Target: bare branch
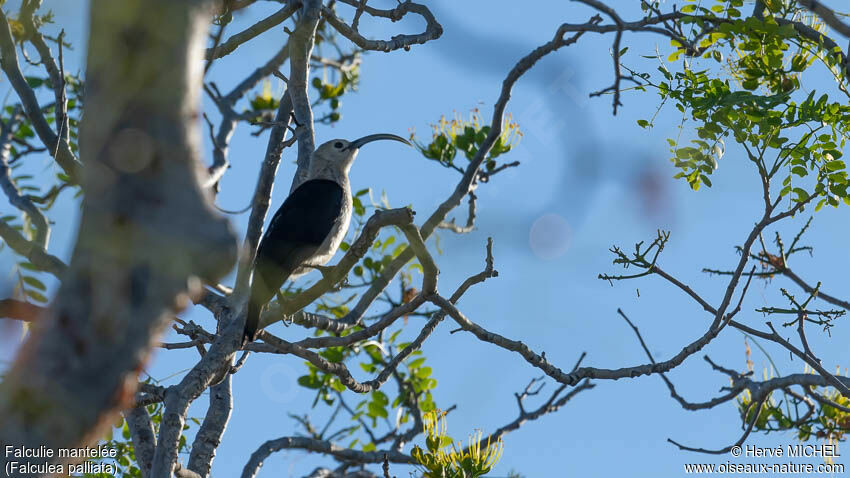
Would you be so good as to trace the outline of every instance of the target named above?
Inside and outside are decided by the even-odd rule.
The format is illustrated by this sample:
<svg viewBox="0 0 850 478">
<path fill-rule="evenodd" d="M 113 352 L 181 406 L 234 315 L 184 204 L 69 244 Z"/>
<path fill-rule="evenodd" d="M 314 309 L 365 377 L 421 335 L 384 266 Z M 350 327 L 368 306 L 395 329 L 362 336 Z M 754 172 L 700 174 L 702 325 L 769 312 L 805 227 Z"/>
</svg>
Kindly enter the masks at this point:
<svg viewBox="0 0 850 478">
<path fill-rule="evenodd" d="M 59 52 L 59 65 L 55 61 L 49 48 L 45 41 L 44 37 L 35 25 L 33 15 L 41 7 L 41 0 L 34 0 L 25 4 L 25 8 L 21 9 L 21 21 L 27 31 L 28 39 L 38 51 L 41 61 L 48 72 L 51 86 L 54 91 L 55 101 L 55 117 L 58 136 L 67 143 L 69 139 L 69 126 L 67 114 L 67 104 L 66 87 L 64 75 L 64 66 L 62 62 L 62 54 L 64 30 L 60 33 L 57 41 Z M 55 149 L 51 155 L 56 155 Z"/>
<path fill-rule="evenodd" d="M 125 411 L 123 414 L 129 428 L 133 445 L 136 462 L 143 478 L 150 478 L 152 462 L 156 445 L 155 433 L 150 415 L 144 406 L 140 405 Z"/>
<path fill-rule="evenodd" d="M 27 302 L 6 298 L 8 299 L 0 299 L 0 318 L 13 319 L 28 322 L 36 321 L 47 309 Z"/>
<path fill-rule="evenodd" d="M 300 449 L 333 456 L 339 459 L 361 463 L 382 463 L 386 457 L 390 462 L 395 463 L 409 464 L 414 462 L 412 457 L 393 450 L 381 450 L 369 452 L 364 452 L 338 446 L 326 441 L 319 440 L 303 437 L 283 437 L 274 440 L 270 440 L 264 443 L 253 453 L 243 469 L 241 478 L 252 478 L 257 475 L 265 459 L 273 453 L 286 449 Z"/>
<path fill-rule="evenodd" d="M 712 408 L 720 404 L 725 403 L 737 396 L 745 387 L 743 384 L 736 381 L 734 387 L 728 393 L 707 402 L 695 403 L 685 400 L 676 390 L 673 384 L 664 373 L 658 373 L 667 386 L 673 399 L 677 401 L 685 410 L 696 410 Z M 655 360 L 645 343 L 639 330 L 625 314 L 622 310 L 618 308 L 617 312 L 622 316 L 633 330 L 637 337 L 644 351 L 651 363 L 656 364 Z M 733 380 L 738 376 L 736 375 Z"/>
<path fill-rule="evenodd" d="M 769 337 L 771 340 L 781 345 L 803 360 L 811 366 L 845 397 L 850 397 L 850 388 L 845 384 L 836 376 L 832 374 L 824 368 L 816 358 L 800 350 L 779 335 L 776 331 L 772 323 L 766 322 L 772 333 Z"/>
<path fill-rule="evenodd" d="M 297 167 L 291 185 L 290 192 L 295 190 L 306 178 L 311 156 L 315 148 L 315 139 L 312 108 L 310 104 L 308 88 L 309 72 L 310 66 L 309 61 L 312 54 L 317 27 L 321 16 L 322 0 L 303 0 L 303 7 L 301 17 L 294 31 L 290 36 L 290 73 L 287 91 L 291 97 L 296 126 L 295 135 L 298 142 Z"/>
<path fill-rule="evenodd" d="M 545 357 L 545 353 L 537 354 L 521 342 L 512 340 L 489 331 L 471 321 L 459 310 L 443 298 L 437 295 L 429 297 L 429 301 L 433 302 L 449 314 L 462 329 L 472 333 L 481 340 L 520 354 L 531 365 L 541 370 L 549 376 L 561 383 L 574 386 L 584 378 L 614 380 L 622 378 L 630 378 L 669 371 L 681 364 L 685 359 L 700 350 L 718 335 L 721 329 L 717 328 L 711 328 L 701 337 L 685 346 L 680 352 L 667 361 L 616 369 L 602 369 L 590 367 L 584 367 L 577 369 L 570 373 L 565 373 L 557 367 L 549 363 Z"/>
<path fill-rule="evenodd" d="M 307 337 L 294 344 L 305 348 L 320 348 L 342 346 L 350 345 L 372 337 L 384 330 L 398 319 L 414 311 L 426 301 L 420 293 L 410 301 L 392 309 L 375 322 L 361 329 L 344 336 L 339 336 Z M 278 307 L 278 314 L 274 320 L 279 320 L 279 313 L 280 309 Z M 338 321 L 334 320 L 333 323 L 343 325 Z M 349 327 L 340 330 L 345 330 Z"/>
<path fill-rule="evenodd" d="M 777 271 L 790 279 L 806 292 L 810 294 L 814 292 L 815 288 L 811 286 L 807 283 L 789 268 L 786 267 L 779 271 Z M 818 290 L 817 294 L 817 298 L 850 311 L 850 301 L 843 300 L 822 292 Z"/>
<path fill-rule="evenodd" d="M 179 462 L 177 462 L 174 467 L 173 473 L 175 477 L 180 478 L 202 478 L 200 475 L 186 468 Z"/>
<path fill-rule="evenodd" d="M 407 51 L 413 44 L 422 44 L 440 37 L 443 32 L 442 27 L 427 7 L 410 1 L 401 2 L 394 8 L 390 10 L 381 10 L 362 4 L 357 0 L 340 0 L 343 2 L 358 8 L 358 19 L 360 10 L 374 17 L 390 18 L 393 22 L 400 20 L 408 13 L 416 13 L 426 21 L 426 28 L 422 33 L 410 35 L 397 35 L 389 40 L 368 40 L 359 33 L 356 20 L 350 26 L 337 17 L 332 9 L 328 7 L 322 7 L 322 14 L 331 25 L 344 36 L 361 48 L 365 50 L 388 52 L 403 48 Z"/>
<path fill-rule="evenodd" d="M 305 478 L 382 478 L 366 470 L 356 470 L 348 473 L 341 469 L 336 471 L 325 468 L 318 468 Z"/>
<path fill-rule="evenodd" d="M 666 280 L 682 290 L 694 299 L 698 303 L 702 306 L 704 310 L 705 310 L 713 315 L 717 315 L 717 310 L 691 288 L 663 270 L 657 265 L 652 266 L 652 272 L 662 277 Z"/>
<path fill-rule="evenodd" d="M 850 25 L 848 25 L 839 20 L 834 11 L 827 7 L 817 0 L 798 0 L 798 4 L 806 8 L 819 17 L 828 25 L 839 33 L 846 37 L 850 37 Z"/>
<path fill-rule="evenodd" d="M 231 107 L 241 98 L 245 95 L 245 93 L 255 86 L 264 78 L 276 72 L 280 67 L 289 57 L 289 42 L 285 41 L 278 52 L 263 65 L 259 67 L 236 86 L 233 90 L 223 97 Z"/>
<path fill-rule="evenodd" d="M 536 409 L 531 411 L 525 410 L 524 401 L 529 396 L 538 395 L 545 384 L 541 382 L 542 378 L 533 378 L 522 393 L 515 394 L 519 411 L 519 416 L 511 422 L 499 428 L 478 442 L 478 446 L 484 443 L 492 443 L 508 433 L 518 429 L 527 422 L 535 420 L 547 414 L 556 412 L 582 391 L 593 389 L 596 385 L 586 379 L 565 395 L 561 396 L 567 385 L 563 384 L 556 389 L 545 402 Z M 573 368 L 574 372 L 579 366 L 584 356 L 584 353 Z M 540 381 L 540 386 L 532 391 L 532 387 Z"/>
<path fill-rule="evenodd" d="M 769 398 L 769 394 L 767 394 L 759 400 L 756 406 L 755 412 L 746 429 L 738 441 L 733 444 L 718 450 L 714 450 L 699 448 L 695 448 L 682 445 L 668 437 L 668 441 L 676 446 L 681 450 L 697 452 L 709 454 L 716 454 L 718 455 L 727 453 L 734 447 L 739 446 L 744 443 L 744 442 L 751 432 L 760 414 L 765 401 Z M 752 402 L 747 410 L 748 412 L 753 405 Z"/>
<path fill-rule="evenodd" d="M 206 90 L 216 104 L 222 116 L 218 132 L 212 137 L 213 149 L 213 164 L 208 168 L 209 177 L 203 187 L 212 187 L 218 183 L 230 164 L 227 158 L 230 140 L 238 122 L 243 116 L 236 113 L 233 108 L 237 101 L 241 98 L 262 79 L 275 72 L 288 57 L 289 48 L 287 43 L 267 62 L 249 75 L 230 92 L 226 95 L 220 95 L 208 88 Z"/>
<path fill-rule="evenodd" d="M 474 230 L 474 224 L 476 216 L 476 200 L 477 198 L 473 191 L 470 191 L 468 197 L 469 197 L 468 202 L 469 205 L 466 225 L 462 226 L 455 224 L 455 220 L 453 218 L 450 222 L 442 221 L 438 226 L 439 228 L 451 230 L 453 232 L 457 234 L 463 234 L 468 233 Z"/>
<path fill-rule="evenodd" d="M 151 383 L 142 382 L 138 384 L 136 398 L 135 402 L 133 406 L 141 406 L 161 402 L 164 398 L 166 392 L 166 388 L 158 385 L 151 384 Z"/>
<path fill-rule="evenodd" d="M 215 454 L 230 418 L 233 406 L 232 387 L 232 374 L 227 373 L 221 382 L 211 387 L 208 408 L 205 416 L 193 442 L 187 467 L 202 477 L 209 476 Z"/>
<path fill-rule="evenodd" d="M 205 56 L 207 60 L 210 60 L 223 57 L 230 54 L 240 46 L 283 22 L 291 16 L 301 6 L 299 1 L 290 1 L 282 8 L 276 12 L 242 31 L 230 37 L 223 43 L 214 48 L 207 49 Z"/>
<path fill-rule="evenodd" d="M 805 390 L 808 395 L 823 405 L 826 405 L 832 407 L 845 413 L 850 413 L 850 407 L 846 407 L 835 402 L 813 391 L 809 386 L 804 386 Z"/>
<path fill-rule="evenodd" d="M 178 384 L 166 389 L 163 401 L 165 406 L 160 427 L 160 434 L 153 469 L 156 474 L 161 469 L 170 470 L 177 462 L 177 446 L 183 427 L 189 406 L 212 382 L 214 378 L 221 377 L 227 381 L 233 358 L 241 340 L 241 333 L 245 324 L 239 320 L 234 320 L 230 317 L 223 317 L 219 321 L 226 325 L 202 358 L 183 378 Z"/>
</svg>

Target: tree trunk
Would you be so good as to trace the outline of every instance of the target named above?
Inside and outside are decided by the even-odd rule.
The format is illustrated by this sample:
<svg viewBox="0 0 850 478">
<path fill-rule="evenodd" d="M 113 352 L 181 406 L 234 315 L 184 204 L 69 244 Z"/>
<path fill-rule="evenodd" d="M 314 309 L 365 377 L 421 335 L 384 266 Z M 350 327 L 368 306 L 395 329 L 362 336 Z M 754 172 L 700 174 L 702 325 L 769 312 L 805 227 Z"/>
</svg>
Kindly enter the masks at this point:
<svg viewBox="0 0 850 478">
<path fill-rule="evenodd" d="M 53 304 L 39 321 L 21 350 L 0 389 L 0 441 L 3 445 L 57 448 L 86 446 L 100 438 L 122 409 L 132 403 L 138 375 L 161 332 L 175 312 L 186 305 L 189 295 L 201 293 L 200 279 L 215 280 L 231 269 L 236 256 L 235 239 L 225 220 L 215 216 L 199 181 L 205 173 L 200 163 L 199 108 L 205 37 L 212 13 L 210 1 L 132 0 L 94 0 L 91 5 L 85 104 L 80 143 L 84 193 L 82 218 L 73 256 Z M 40 463 L 52 460 L 35 458 L 21 461 Z M 0 458 L 3 468 L 8 457 L 3 449 Z"/>
</svg>

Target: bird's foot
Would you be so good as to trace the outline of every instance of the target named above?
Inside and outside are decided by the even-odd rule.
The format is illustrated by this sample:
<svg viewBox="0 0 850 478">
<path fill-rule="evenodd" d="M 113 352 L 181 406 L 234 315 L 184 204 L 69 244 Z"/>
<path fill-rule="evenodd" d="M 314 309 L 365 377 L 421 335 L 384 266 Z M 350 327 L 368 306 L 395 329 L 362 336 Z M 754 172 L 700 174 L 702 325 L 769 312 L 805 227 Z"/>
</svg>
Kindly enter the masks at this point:
<svg viewBox="0 0 850 478">
<path fill-rule="evenodd" d="M 290 325 L 294 323 L 294 314 L 282 314 L 282 320 L 281 320 L 284 325 L 288 327 Z M 276 294 L 276 297 L 280 305 L 286 304 L 286 300 L 283 295 L 279 290 Z"/>
</svg>

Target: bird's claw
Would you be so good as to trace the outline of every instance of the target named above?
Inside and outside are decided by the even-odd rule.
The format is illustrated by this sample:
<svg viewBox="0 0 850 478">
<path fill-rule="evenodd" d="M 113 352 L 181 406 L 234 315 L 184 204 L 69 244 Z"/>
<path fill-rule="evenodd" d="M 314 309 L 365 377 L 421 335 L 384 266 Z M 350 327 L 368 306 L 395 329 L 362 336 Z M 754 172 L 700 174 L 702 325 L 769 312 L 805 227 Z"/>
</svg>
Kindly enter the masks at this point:
<svg viewBox="0 0 850 478">
<path fill-rule="evenodd" d="M 294 314 L 282 314 L 282 318 L 281 322 L 287 327 L 294 323 Z M 276 298 L 281 305 L 287 301 L 279 290 L 276 294 Z"/>
</svg>

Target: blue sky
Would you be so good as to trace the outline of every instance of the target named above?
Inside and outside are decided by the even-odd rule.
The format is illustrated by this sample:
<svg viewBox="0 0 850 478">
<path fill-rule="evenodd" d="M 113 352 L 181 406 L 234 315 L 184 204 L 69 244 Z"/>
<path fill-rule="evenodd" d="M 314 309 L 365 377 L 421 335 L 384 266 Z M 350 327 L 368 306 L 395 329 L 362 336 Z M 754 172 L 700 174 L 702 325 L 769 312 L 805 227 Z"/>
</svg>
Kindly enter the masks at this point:
<svg viewBox="0 0 850 478">
<path fill-rule="evenodd" d="M 709 188 L 693 193 L 684 182 L 674 181 L 665 138 L 676 136 L 679 118 L 671 107 L 663 111 L 650 131 L 639 128 L 635 120 L 652 116 L 659 101 L 653 93 L 626 93 L 617 117 L 611 115 L 611 97 L 588 98 L 588 93 L 608 86 L 612 80 L 609 36 L 587 35 L 577 44 L 545 58 L 518 83 L 508 107 L 525 135 L 508 159 L 523 163 L 480 187 L 477 229 L 464 237 L 440 232 L 440 290 L 445 294 L 483 266 L 485 238 L 492 236 L 498 277 L 470 290 L 458 305 L 470 319 L 493 331 L 525 343 L 562 368 L 570 368 L 582 351 L 589 353 L 583 364 L 613 369 L 647 362 L 631 329 L 615 312 L 620 306 L 638 326 L 656 359 L 667 359 L 704 332 L 710 318 L 686 296 L 656 276 L 612 285 L 595 278 L 601 272 L 619 273 L 607 249 L 616 243 L 629 251 L 637 241 L 652 239 L 659 227 L 672 232 L 659 264 L 713 302 L 719 302 L 726 284 L 700 272 L 702 267 L 730 268 L 737 260 L 733 247 L 742 242 L 762 212 L 758 175 L 734 145 L 729 145 Z M 431 8 L 446 30 L 441 39 L 403 52 L 364 54 L 359 92 L 343 97 L 343 120 L 333 127 L 317 127 L 317 142 L 387 131 L 405 136 L 411 127 L 425 140 L 439 117 L 476 108 L 488 119 L 504 76 L 519 58 L 549 39 L 561 22 L 584 23 L 593 12 L 569 2 L 543 1 L 531 6 L 520 2 L 472 0 L 461 3 L 435 2 Z M 684 463 L 746 463 L 727 455 L 711 456 L 678 451 L 666 438 L 697 447 L 720 448 L 737 441 L 741 428 L 737 409 L 729 403 L 708 411 L 687 412 L 672 400 L 659 376 L 604 382 L 577 397 L 561 411 L 530 423 L 506 437 L 503 458 L 492 476 L 505 476 L 511 468 L 529 476 L 679 476 Z M 516 418 L 514 394 L 540 374 L 517 355 L 480 342 L 445 322 L 422 348 L 439 383 L 434 396 L 439 407 L 458 406 L 449 417 L 449 430 L 457 440 L 479 427 L 486 433 Z M 235 409 L 213 468 L 213 476 L 234 476 L 261 442 L 300 431 L 287 413 L 327 415 L 325 407 L 310 411 L 313 395 L 294 382 L 305 370 L 299 358 L 253 356 L 234 379 Z M 412 205 L 421 221 L 453 190 L 457 175 L 394 143 L 377 143 L 362 151 L 352 170 L 353 187 L 385 191 L 392 205 Z M 811 282 L 822 281 L 824 290 L 847 299 L 850 289 L 842 271 L 848 264 L 846 209 L 824 208 L 816 217 L 807 242 L 816 246 L 814 258 L 800 256 L 791 266 Z M 745 370 L 744 339 L 737 331 L 729 330 L 669 375 L 682 395 L 695 402 L 713 398 L 729 379 L 711 371 L 702 354 L 729 368 Z M 266 142 L 265 134 L 257 139 L 244 124 L 239 126 L 230 149 L 231 168 L 224 178 L 217 204 L 226 209 L 240 209 L 249 202 Z M 209 74 L 225 92 L 276 51 L 284 34 L 276 28 L 216 63 Z M 65 56 L 71 69 L 83 68 L 87 2 L 47 1 L 77 47 Z M 77 205 L 67 197 L 50 214 L 55 225 L 50 251 L 66 259 L 73 245 L 77 216 Z M 779 286 L 794 291 L 792 283 L 777 277 L 771 284 L 753 283 L 740 320 L 764 330 L 764 318 L 752 310 L 765 305 L 780 305 Z M 267 459 L 260 476 L 304 476 L 317 465 L 334 463 L 297 452 L 283 452 Z M 848 365 L 846 328 L 839 324 L 829 336 L 812 331 L 809 338 L 829 369 Z M 197 359 L 194 351 L 159 351 L 148 368 L 151 375 L 172 384 Z M 653 72 L 656 64 L 638 57 L 670 49 L 662 37 L 625 35 L 627 64 Z M 420 21 L 373 22 L 363 18 L 362 29 L 376 39 L 421 29 Z M 272 201 L 275 207 L 283 201 L 294 169 L 292 150 L 285 151 Z M 237 15 L 231 33 L 280 7 L 275 3 L 258 2 L 248 15 Z M 746 442 L 760 447 L 795 443 L 791 434 L 754 435 Z M 802 372 L 802 363 L 769 346 L 781 374 Z M 779 231 L 792 236 L 811 214 L 807 212 L 780 224 Z M 10 325 L 0 358 L 11 359 L 18 330 Z M 211 316 L 199 308 L 181 314 L 212 329 Z M 753 347 L 756 376 L 769 365 L 766 357 Z M 277 325 L 272 330 L 288 339 L 304 332 Z M 532 248 L 532 231 L 543 231 L 544 250 Z M 203 417 L 206 395 L 191 408 L 190 416 Z M 234 228 L 244 233 L 248 215 L 234 216 Z M 405 333 L 416 334 L 419 322 L 412 318 Z M 7 269 L 12 256 L 3 250 L 1 262 Z M 408 476 L 404 467 L 393 468 L 395 476 Z M 465 206 L 452 215 L 465 221 Z M 3 215 L 12 210 L 4 200 L 0 204 Z M 0 80 L 0 93 L 5 94 L 9 83 Z M 820 91 L 831 87 L 825 81 L 816 85 Z M 38 172 L 49 166 L 43 163 L 32 166 Z"/>
</svg>

